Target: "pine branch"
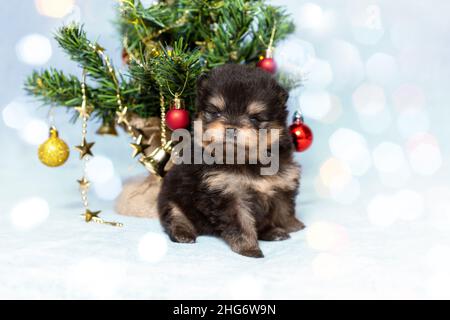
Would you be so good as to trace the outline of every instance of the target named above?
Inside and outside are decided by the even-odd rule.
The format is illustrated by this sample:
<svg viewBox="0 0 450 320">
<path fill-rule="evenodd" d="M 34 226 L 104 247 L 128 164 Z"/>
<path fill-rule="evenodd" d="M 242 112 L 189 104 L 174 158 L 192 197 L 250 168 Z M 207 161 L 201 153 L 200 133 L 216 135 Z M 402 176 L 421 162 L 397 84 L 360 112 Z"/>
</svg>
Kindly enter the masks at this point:
<svg viewBox="0 0 450 320">
<path fill-rule="evenodd" d="M 73 108 L 81 105 L 81 87 L 80 82 L 77 77 L 70 75 L 67 76 L 61 71 L 52 68 L 50 69 L 39 72 L 35 71 L 26 79 L 24 88 L 28 95 L 36 96 L 43 104 L 58 107 L 62 106 L 66 107 L 70 110 L 73 110 Z M 88 100 L 94 100 L 92 96 L 96 93 L 90 90 L 87 92 Z"/>
<path fill-rule="evenodd" d="M 224 2 L 223 6 L 218 7 L 213 11 L 217 21 L 210 25 L 211 30 L 209 33 L 209 37 L 205 39 L 206 45 L 206 49 L 204 53 L 208 68 L 212 68 L 226 63 L 233 62 L 238 63 L 245 62 L 247 57 L 241 53 L 243 44 L 248 38 L 249 34 L 249 30 L 254 18 L 255 8 L 250 1 L 236 0 L 234 1 Z"/>
<path fill-rule="evenodd" d="M 211 37 L 212 28 L 218 21 L 219 16 L 218 15 L 219 11 L 225 6 L 225 1 L 221 0 L 180 0 L 178 3 L 178 12 L 188 15 L 187 16 L 188 23 L 181 27 L 177 30 L 180 36 L 182 36 L 189 45 L 191 49 L 200 45 L 205 44 L 205 41 Z"/>
<path fill-rule="evenodd" d="M 115 70 L 110 70 L 103 56 L 99 52 L 105 51 L 98 44 L 94 44 L 89 41 L 81 25 L 72 24 L 59 29 L 55 36 L 58 43 L 70 56 L 72 60 L 78 62 L 87 72 L 87 76 L 93 79 L 97 84 L 96 88 L 97 94 L 94 98 L 93 104 L 97 105 L 98 114 L 104 121 L 112 121 L 118 108 L 117 97 L 117 88 L 119 88 L 123 104 L 129 107 L 130 111 L 138 112 L 138 115 L 146 117 L 153 114 L 148 109 L 145 103 L 149 101 L 141 101 L 139 94 L 139 85 L 132 81 L 126 82 L 121 74 L 117 75 Z"/>
<path fill-rule="evenodd" d="M 161 45 L 160 54 L 154 57 L 150 57 L 143 60 L 141 64 L 133 63 L 130 66 L 130 75 L 145 88 L 149 90 L 149 95 L 157 94 L 161 91 L 165 98 L 173 99 L 173 94 L 177 93 L 181 94 L 180 98 L 184 99 L 186 103 L 186 110 L 195 111 L 194 105 L 196 80 L 202 70 L 200 62 L 200 52 L 197 50 L 191 52 L 181 38 L 179 41 L 175 42 L 173 48 L 168 50 Z"/>
<path fill-rule="evenodd" d="M 54 36 L 61 48 L 70 56 L 71 60 L 78 62 L 81 67 L 85 69 L 90 77 L 96 80 L 102 81 L 104 85 L 114 90 L 114 85 L 107 67 L 102 58 L 95 50 L 103 50 L 98 44 L 94 44 L 89 41 L 83 28 L 83 27 L 77 24 L 72 24 L 58 29 Z"/>
<path fill-rule="evenodd" d="M 37 96 L 44 104 L 58 105 L 68 107 L 73 107 L 81 105 L 81 87 L 78 78 L 72 75 L 67 76 L 61 71 L 52 68 L 41 72 L 34 71 L 26 80 L 24 88 L 27 94 Z"/>
<path fill-rule="evenodd" d="M 119 8 L 120 12 L 119 20 L 120 28 L 123 37 L 127 37 L 129 50 L 138 50 L 140 45 L 149 46 L 153 46 L 159 41 L 171 42 L 172 39 L 166 33 L 173 31 L 172 29 L 176 27 L 175 22 L 178 18 L 176 7 L 165 2 L 159 2 L 147 8 L 144 7 L 140 1 L 134 0 L 123 0 Z"/>
<path fill-rule="evenodd" d="M 251 42 L 249 43 L 248 48 L 249 52 L 245 54 L 249 60 L 254 60 L 256 56 L 260 55 L 262 50 L 266 50 L 269 43 L 273 28 L 275 28 L 274 40 L 273 44 L 276 48 L 276 44 L 281 40 L 294 31 L 294 25 L 290 17 L 283 8 L 270 5 L 264 5 L 260 0 L 257 11 L 257 21 L 252 28 L 253 37 Z"/>
<path fill-rule="evenodd" d="M 237 63 L 253 63 L 257 61 L 259 56 L 266 50 L 269 43 L 273 27 L 276 25 L 276 31 L 274 37 L 274 45 L 293 31 L 294 26 L 290 18 L 282 8 L 274 6 L 266 5 L 261 0 L 255 1 L 234 0 L 230 1 L 183 0 L 179 1 L 187 7 L 183 10 L 190 11 L 190 28 L 184 33 L 189 36 L 191 31 L 195 33 L 195 43 L 203 46 L 203 54 L 209 68 L 232 62 Z"/>
<path fill-rule="evenodd" d="M 88 101 L 95 107 L 94 116 L 108 121 L 112 120 L 118 107 L 117 100 L 117 88 L 119 87 L 123 104 L 142 117 L 159 116 L 159 99 L 160 89 L 166 98 L 172 97 L 172 93 L 180 92 L 186 82 L 182 96 L 188 109 L 193 111 L 196 79 L 203 69 L 208 69 L 230 62 L 251 64 L 256 62 L 267 47 L 273 27 L 276 25 L 274 44 L 293 31 L 293 25 L 289 17 L 282 8 L 265 4 L 264 0 L 168 0 L 146 7 L 138 0 L 121 0 L 119 24 L 124 46 L 132 57 L 129 68 L 129 74 L 125 76 L 110 70 L 98 45 L 89 41 L 83 27 L 75 24 L 60 28 L 55 35 L 57 42 L 70 57 L 88 72 L 88 76 L 92 83 L 88 83 Z M 35 72 L 26 80 L 25 87 L 27 93 L 35 96 L 46 104 L 74 107 L 81 103 L 80 81 L 75 77 L 53 69 L 40 72 Z M 278 79 L 285 83 L 290 83 L 289 78 L 279 75 Z"/>
</svg>

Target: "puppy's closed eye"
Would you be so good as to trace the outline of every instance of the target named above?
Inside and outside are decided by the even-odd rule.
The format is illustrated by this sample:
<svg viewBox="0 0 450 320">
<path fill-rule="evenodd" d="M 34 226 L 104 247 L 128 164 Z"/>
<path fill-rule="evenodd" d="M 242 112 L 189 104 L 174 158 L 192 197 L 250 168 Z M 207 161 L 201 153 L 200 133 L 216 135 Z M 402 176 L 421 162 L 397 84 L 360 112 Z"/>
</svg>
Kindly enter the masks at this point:
<svg viewBox="0 0 450 320">
<path fill-rule="evenodd" d="M 260 125 L 261 123 L 269 121 L 269 120 L 267 116 L 263 114 L 252 114 L 254 115 L 250 115 L 249 118 L 250 122 L 255 125 Z"/>
<path fill-rule="evenodd" d="M 222 116 L 222 114 L 220 110 L 214 106 L 207 106 L 204 110 L 205 117 L 208 119 L 216 119 Z"/>
</svg>

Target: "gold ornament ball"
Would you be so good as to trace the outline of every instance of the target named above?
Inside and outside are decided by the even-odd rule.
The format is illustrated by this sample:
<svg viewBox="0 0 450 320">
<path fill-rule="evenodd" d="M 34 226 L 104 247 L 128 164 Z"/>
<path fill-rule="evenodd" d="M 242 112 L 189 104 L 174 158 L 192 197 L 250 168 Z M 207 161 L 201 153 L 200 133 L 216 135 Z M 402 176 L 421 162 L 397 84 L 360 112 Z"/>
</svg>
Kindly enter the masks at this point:
<svg viewBox="0 0 450 320">
<path fill-rule="evenodd" d="M 39 160 L 45 165 L 51 167 L 56 167 L 60 166 L 64 164 L 68 158 L 70 153 L 70 149 L 66 143 L 58 137 L 58 132 L 56 128 L 52 127 L 50 130 L 49 138 L 43 143 L 39 146 L 38 153 Z"/>
</svg>

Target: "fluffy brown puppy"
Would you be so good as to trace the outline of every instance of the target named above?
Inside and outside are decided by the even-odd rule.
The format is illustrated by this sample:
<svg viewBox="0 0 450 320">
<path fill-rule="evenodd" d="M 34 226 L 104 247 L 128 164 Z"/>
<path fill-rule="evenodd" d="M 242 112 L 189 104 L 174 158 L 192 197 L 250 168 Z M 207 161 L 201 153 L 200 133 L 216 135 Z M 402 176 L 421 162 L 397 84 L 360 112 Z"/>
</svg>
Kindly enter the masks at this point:
<svg viewBox="0 0 450 320">
<path fill-rule="evenodd" d="M 287 113 L 286 104 L 288 93 L 267 73 L 256 68 L 240 65 L 228 64 L 215 69 L 208 74 L 201 76 L 197 84 L 197 113 L 195 120 L 201 121 L 202 130 L 214 129 L 215 133 L 210 141 L 203 141 L 200 148 L 204 151 L 212 141 L 219 144 L 233 140 L 235 149 L 241 144 L 247 149 L 257 143 L 261 144 L 258 138 L 259 129 L 278 129 L 279 133 L 276 140 L 270 135 L 263 147 L 270 155 L 272 142 L 279 143 L 279 155 L 278 172 L 270 175 L 261 175 L 261 169 L 270 166 L 260 161 L 259 154 L 253 163 L 238 164 L 220 163 L 179 164 L 174 166 L 164 178 L 158 200 L 158 211 L 162 225 L 172 241 L 184 243 L 194 243 L 198 235 L 213 235 L 223 238 L 230 246 L 232 250 L 242 255 L 253 257 L 264 257 L 257 240 L 274 241 L 288 239 L 290 233 L 304 228 L 304 224 L 295 217 L 295 200 L 298 190 L 300 175 L 300 167 L 293 162 L 293 146 L 286 122 Z M 241 135 L 250 139 L 239 142 L 235 138 Z M 249 160 L 247 153 L 245 159 Z"/>
</svg>

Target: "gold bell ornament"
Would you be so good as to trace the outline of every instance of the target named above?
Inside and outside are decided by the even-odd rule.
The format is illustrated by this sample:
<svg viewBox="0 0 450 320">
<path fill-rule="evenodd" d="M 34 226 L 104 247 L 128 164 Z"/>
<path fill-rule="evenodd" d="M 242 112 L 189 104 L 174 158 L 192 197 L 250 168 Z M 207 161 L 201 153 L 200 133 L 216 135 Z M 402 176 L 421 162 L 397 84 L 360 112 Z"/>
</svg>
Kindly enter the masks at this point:
<svg viewBox="0 0 450 320">
<path fill-rule="evenodd" d="M 169 140 L 166 143 L 152 151 L 150 155 L 145 157 L 140 158 L 139 160 L 146 168 L 148 170 L 152 173 L 162 178 L 165 174 L 165 168 L 171 157 L 171 153 L 175 144 L 173 141 Z"/>
<path fill-rule="evenodd" d="M 106 135 L 117 136 L 118 134 L 114 123 L 113 122 L 103 121 L 101 126 L 100 126 L 96 132 L 99 135 Z"/>
<path fill-rule="evenodd" d="M 45 165 L 51 167 L 57 167 L 63 165 L 67 160 L 70 154 L 70 150 L 67 144 L 61 139 L 59 137 L 56 127 L 52 126 L 49 132 L 49 138 L 43 143 L 39 146 L 38 153 L 38 157 L 41 162 Z"/>
</svg>

